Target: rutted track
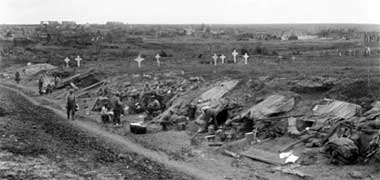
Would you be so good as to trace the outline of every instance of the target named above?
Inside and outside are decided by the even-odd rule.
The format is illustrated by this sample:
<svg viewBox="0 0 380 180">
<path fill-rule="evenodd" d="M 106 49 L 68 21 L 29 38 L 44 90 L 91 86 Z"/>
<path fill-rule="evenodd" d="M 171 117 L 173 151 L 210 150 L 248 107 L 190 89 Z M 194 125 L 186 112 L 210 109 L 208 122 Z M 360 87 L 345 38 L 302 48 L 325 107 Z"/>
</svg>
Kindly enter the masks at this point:
<svg viewBox="0 0 380 180">
<path fill-rule="evenodd" d="M 99 164 L 107 167 L 121 175 L 118 179 L 122 177 L 125 179 L 197 179 L 191 176 L 194 176 L 200 179 L 213 179 L 204 174 L 194 174 L 194 170 L 186 171 L 181 164 L 179 168 L 171 167 L 176 165 L 164 158 L 151 158 L 152 154 L 145 156 L 140 155 L 144 153 L 152 153 L 148 150 L 141 149 L 143 153 L 135 153 L 139 146 L 131 144 L 131 152 L 127 146 L 129 142 L 122 139 L 109 140 L 116 137 L 107 132 L 99 133 L 95 133 L 100 129 L 95 129 L 88 131 L 90 127 L 86 127 L 79 122 L 71 123 L 64 119 L 61 112 L 39 105 L 35 101 L 16 90 L 6 87 L 0 85 L 0 94 L 10 105 L 13 120 L 12 122 L 20 121 L 20 125 L 15 126 L 16 128 L 25 126 L 34 129 L 30 131 L 26 130 L 20 138 L 29 139 L 46 148 L 48 153 L 51 157 L 57 154 L 63 154 L 55 151 L 65 151 L 66 155 L 69 153 L 70 158 L 79 158 L 83 156 L 90 156 L 89 160 L 93 160 L 92 164 Z M 43 142 L 32 138 L 42 138 Z M 90 171 L 94 169 L 88 168 L 84 170 Z M 164 161 L 155 162 L 160 159 Z M 29 132 L 33 134 L 26 134 Z"/>
</svg>

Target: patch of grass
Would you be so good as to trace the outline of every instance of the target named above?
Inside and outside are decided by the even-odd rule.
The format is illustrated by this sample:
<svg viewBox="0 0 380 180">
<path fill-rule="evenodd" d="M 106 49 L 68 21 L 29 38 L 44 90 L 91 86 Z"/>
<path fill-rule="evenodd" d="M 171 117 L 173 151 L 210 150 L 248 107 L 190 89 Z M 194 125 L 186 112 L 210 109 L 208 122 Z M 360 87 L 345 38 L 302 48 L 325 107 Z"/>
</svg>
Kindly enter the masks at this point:
<svg viewBox="0 0 380 180">
<path fill-rule="evenodd" d="M 37 156 L 43 154 L 47 154 L 48 152 L 46 148 L 37 145 L 32 144 L 28 145 L 22 145 L 18 146 L 10 145 L 6 145 L 0 148 L 3 150 L 5 150 L 14 154 L 26 156 Z"/>
</svg>

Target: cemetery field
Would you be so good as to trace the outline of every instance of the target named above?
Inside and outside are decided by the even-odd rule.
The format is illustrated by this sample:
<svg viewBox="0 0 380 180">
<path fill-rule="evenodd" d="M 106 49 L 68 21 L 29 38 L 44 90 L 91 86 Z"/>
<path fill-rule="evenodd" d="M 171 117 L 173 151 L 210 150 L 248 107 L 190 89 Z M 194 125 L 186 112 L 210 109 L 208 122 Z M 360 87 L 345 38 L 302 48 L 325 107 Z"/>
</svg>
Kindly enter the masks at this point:
<svg viewBox="0 0 380 180">
<path fill-rule="evenodd" d="M 245 144 L 244 138 L 241 134 L 231 141 L 227 141 L 220 145 L 210 146 L 205 138 L 208 134 L 195 135 L 199 127 L 194 120 L 187 122 L 185 129 L 179 130 L 175 126 L 164 132 L 156 121 L 160 116 L 145 120 L 147 112 L 128 112 L 121 117 L 121 127 L 116 127 L 110 124 L 103 124 L 100 119 L 100 112 L 94 110 L 97 100 L 107 88 L 111 93 L 121 92 L 125 98 L 122 102 L 132 109 L 133 105 L 128 97 L 140 93 L 144 95 L 146 86 L 151 91 L 159 91 L 151 86 L 159 84 L 163 90 L 171 89 L 175 101 L 198 103 L 197 98 L 220 83 L 231 80 L 237 80 L 238 84 L 221 96 L 221 102 L 226 99 L 239 107 L 233 110 L 246 110 L 263 101 L 271 95 L 281 95 L 294 98 L 295 102 L 294 107 L 287 112 L 270 116 L 275 117 L 300 115 L 303 120 L 310 118 L 315 105 L 319 104 L 327 98 L 361 105 L 363 112 L 372 108 L 374 102 L 380 99 L 380 69 L 379 44 L 374 43 L 369 45 L 374 53 L 370 55 L 363 55 L 363 45 L 360 39 L 343 40 L 339 39 L 317 39 L 289 41 L 273 40 L 255 40 L 243 41 L 220 39 L 184 38 L 155 38 L 149 36 L 140 41 L 94 43 L 90 45 L 65 45 L 36 43 L 23 46 L 12 46 L 12 53 L 1 58 L 1 83 L 25 92 L 41 104 L 51 107 L 60 112 L 65 111 L 66 96 L 68 88 L 74 88 L 80 109 L 77 114 L 78 122 L 67 122 L 63 117 L 57 118 L 50 114 L 37 118 L 43 120 L 47 130 L 56 129 L 60 134 L 51 136 L 55 143 L 52 150 L 60 149 L 56 144 L 62 141 L 69 152 L 73 152 L 73 157 L 67 161 L 76 162 L 75 158 L 86 152 L 91 150 L 83 163 L 83 167 L 75 167 L 77 171 L 98 171 L 92 175 L 76 173 L 75 176 L 108 176 L 110 180 L 122 177 L 132 177 L 142 172 L 136 179 L 182 179 L 199 179 L 264 179 L 302 179 L 299 174 L 286 173 L 276 166 L 243 158 L 226 156 L 224 150 L 242 153 L 246 153 L 253 148 L 261 150 L 277 157 L 279 149 L 288 144 L 303 138 L 303 136 L 289 136 L 285 133 L 273 137 L 274 128 L 262 129 L 270 137 L 260 138 L 260 142 L 254 145 Z M 323 180 L 334 179 L 342 180 L 351 178 L 350 171 L 360 171 L 364 178 L 376 179 L 380 178 L 377 162 L 347 166 L 332 165 L 319 147 L 311 148 L 302 143 L 292 149 L 300 158 L 300 162 L 286 167 L 296 169 L 310 177 Z M 41 75 L 52 76 L 57 73 L 63 78 L 51 94 L 38 94 L 37 82 Z M 51 70 L 41 70 L 34 74 L 26 72 L 21 74 L 21 82 L 15 86 L 14 73 L 28 68 L 27 63 L 34 65 L 47 63 L 55 67 Z M 129 123 L 142 121 L 147 122 L 147 134 L 135 134 L 130 131 Z M 50 132 L 38 128 L 38 121 L 17 115 L 16 120 L 25 121 L 36 127 L 32 131 L 42 137 Z M 23 107 L 26 112 L 17 112 L 28 117 L 38 107 Z M 223 65 L 220 59 L 214 64 L 213 54 L 227 56 Z M 77 139 L 75 133 L 79 133 L 78 141 L 83 140 L 84 144 L 79 143 L 72 147 L 69 145 Z M 122 154 L 120 149 L 139 154 L 135 159 L 135 154 Z M 237 62 L 233 63 L 233 49 L 237 51 Z M 140 69 L 135 59 L 140 55 L 142 59 Z M 80 68 L 74 60 L 77 56 L 81 56 Z M 248 63 L 244 63 L 243 53 L 249 54 Z M 9 42 L 0 44 L 2 48 L 11 46 Z M 160 67 L 157 64 L 156 54 L 160 54 Z M 22 106 L 21 99 L 11 105 Z M 277 122 L 287 125 L 287 118 Z M 71 126 L 77 127 L 84 131 L 76 132 Z M 63 156 L 69 156 L 66 151 L 57 153 Z M 68 128 L 67 132 L 57 126 L 61 125 Z M 106 149 L 101 151 L 95 148 L 101 148 L 103 142 Z M 194 146 L 193 138 L 201 142 Z M 70 59 L 67 66 L 64 61 L 66 57 Z M 6 94 L 0 96 L 8 102 Z M 6 129 L 2 128 L 1 133 L 7 134 Z M 179 114 L 186 110 L 179 108 Z M 98 156 L 107 160 L 97 160 Z M 129 167 L 129 170 L 123 169 L 124 165 Z M 50 150 L 48 146 L 40 148 Z M 53 163 L 54 159 L 49 159 L 49 163 Z M 62 171 L 68 171 L 66 165 Z M 109 171 L 119 176 L 110 175 Z M 167 106 L 162 114 L 171 106 Z M 110 157 L 107 152 L 114 153 Z M 358 54 L 350 53 L 357 50 Z M 54 125 L 55 119 L 60 120 Z M 94 147 L 86 146 L 93 143 Z M 31 142 L 36 140 L 30 137 Z M 49 151 L 49 155 L 55 154 Z"/>
</svg>

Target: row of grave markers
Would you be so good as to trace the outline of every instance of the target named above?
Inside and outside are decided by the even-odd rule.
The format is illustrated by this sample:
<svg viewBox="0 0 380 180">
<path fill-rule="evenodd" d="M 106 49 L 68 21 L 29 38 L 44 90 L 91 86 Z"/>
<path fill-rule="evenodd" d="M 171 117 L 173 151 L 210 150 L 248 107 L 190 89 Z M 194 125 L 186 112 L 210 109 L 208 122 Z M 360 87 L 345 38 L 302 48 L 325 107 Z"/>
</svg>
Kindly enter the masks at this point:
<svg viewBox="0 0 380 180">
<path fill-rule="evenodd" d="M 226 57 L 223 53 L 219 56 L 216 54 L 215 53 L 212 57 L 213 61 L 214 59 L 214 64 L 216 67 L 218 58 L 222 59 L 221 60 L 221 63 L 224 64 L 225 62 Z M 144 62 L 144 58 L 142 58 L 140 54 L 139 54 L 137 58 L 134 60 L 137 62 L 138 66 L 138 68 L 141 68 L 141 64 L 143 60 Z M 235 50 L 233 50 L 232 54 L 234 63 L 236 64 L 237 62 L 237 57 L 239 53 Z M 81 65 L 81 61 L 83 60 L 79 55 L 74 59 L 77 63 L 77 65 L 78 69 Z M 155 56 L 157 65 L 159 68 L 161 64 L 160 58 L 162 57 L 158 54 Z M 67 56 L 64 60 L 65 64 L 65 67 L 69 68 L 69 62 L 71 61 Z M 247 53 L 245 53 L 243 57 L 244 59 L 244 64 L 248 64 L 248 59 L 249 57 Z M 372 50 L 368 47 L 365 49 L 370 53 L 371 51 Z M 291 59 L 293 60 L 297 59 L 293 55 Z M 282 59 L 282 56 L 278 56 L 279 59 Z M 342 56 L 341 52 L 339 52 L 339 56 Z"/>
<path fill-rule="evenodd" d="M 135 60 L 138 64 L 138 68 L 141 68 L 141 64 L 144 59 L 140 56 L 142 55 L 138 55 L 138 56 Z M 81 65 L 81 61 L 83 60 L 79 55 L 74 59 L 77 63 L 77 64 L 78 69 Z M 64 60 L 65 64 L 65 67 L 68 68 L 70 67 L 69 62 L 71 61 L 70 58 L 66 57 Z M 160 64 L 160 58 L 161 58 L 159 54 L 158 53 L 155 57 L 157 61 L 157 65 L 160 66 L 161 62 Z"/>
<path fill-rule="evenodd" d="M 212 57 L 214 61 L 214 64 L 216 67 L 218 58 L 220 58 L 221 59 L 221 63 L 224 64 L 225 62 L 226 56 L 223 54 L 219 56 L 216 54 L 215 53 Z M 136 61 L 139 69 L 141 68 L 142 61 L 146 60 L 145 59 L 141 57 L 140 53 L 138 56 L 134 61 Z M 83 59 L 78 55 L 74 60 L 77 62 L 77 67 L 79 68 Z M 232 53 L 234 63 L 236 64 L 237 62 L 237 57 L 239 53 L 235 50 Z M 158 54 L 155 56 L 157 65 L 159 68 L 161 64 L 160 58 L 162 57 Z M 65 64 L 65 67 L 69 68 L 69 62 L 71 61 L 70 58 L 66 57 L 64 60 Z M 248 64 L 248 59 L 249 57 L 247 53 L 245 53 L 243 57 L 244 59 L 244 64 Z"/>
<path fill-rule="evenodd" d="M 215 53 L 212 57 L 214 60 L 214 65 L 217 65 L 217 60 L 219 57 L 222 61 L 222 65 L 223 63 L 224 65 L 226 56 L 223 54 L 220 56 L 218 57 Z M 134 60 L 137 62 L 138 66 L 138 68 L 141 68 L 141 64 L 145 59 L 141 57 L 140 53 L 137 58 Z M 156 58 L 157 65 L 159 68 L 161 63 L 160 60 L 161 56 L 158 54 L 154 57 Z M 235 49 L 232 53 L 232 54 L 234 58 L 234 63 L 238 62 L 237 61 L 236 56 L 237 58 L 238 53 Z M 248 64 L 248 59 L 249 57 L 247 53 L 246 52 L 244 56 L 243 56 L 245 65 L 246 64 Z"/>
<path fill-rule="evenodd" d="M 219 57 L 221 59 L 221 63 L 224 64 L 225 62 L 225 58 L 227 57 L 223 54 L 218 57 L 217 54 L 214 54 L 212 57 L 214 61 L 214 65 L 217 65 L 217 61 Z M 235 49 L 232 53 L 233 59 L 235 64 L 237 63 L 237 59 L 238 53 Z M 248 64 L 248 59 L 249 57 L 247 53 L 245 53 L 243 57 L 244 59 L 244 64 Z"/>
<path fill-rule="evenodd" d="M 140 54 L 139 54 L 137 58 L 135 60 L 138 64 L 138 68 L 141 68 L 141 64 L 143 60 L 144 62 L 144 58 L 142 58 Z M 156 58 L 157 65 L 159 68 L 161 63 L 160 60 L 161 56 L 158 54 L 154 57 Z"/>
<path fill-rule="evenodd" d="M 219 57 L 224 65 L 226 56 L 223 53 L 222 55 L 218 57 L 217 54 L 215 54 L 211 57 L 214 59 L 214 65 L 217 65 L 217 60 Z M 138 66 L 138 68 L 141 68 L 141 64 L 145 59 L 141 57 L 140 53 L 137 58 L 134 60 L 137 62 Z M 160 60 L 161 56 L 158 54 L 154 57 L 156 58 L 157 65 L 159 68 L 161 64 Z M 234 58 L 234 63 L 238 62 L 237 61 L 237 57 L 238 53 L 235 49 L 232 53 L 232 54 Z M 245 53 L 243 57 L 244 59 L 244 64 L 248 64 L 248 59 L 249 57 L 247 53 Z"/>
<path fill-rule="evenodd" d="M 77 67 L 79 68 L 81 64 L 79 63 L 83 60 L 79 55 L 73 60 L 77 61 Z M 65 64 L 65 67 L 68 68 L 69 68 L 69 62 L 71 61 L 70 58 L 66 57 L 64 60 Z"/>
</svg>

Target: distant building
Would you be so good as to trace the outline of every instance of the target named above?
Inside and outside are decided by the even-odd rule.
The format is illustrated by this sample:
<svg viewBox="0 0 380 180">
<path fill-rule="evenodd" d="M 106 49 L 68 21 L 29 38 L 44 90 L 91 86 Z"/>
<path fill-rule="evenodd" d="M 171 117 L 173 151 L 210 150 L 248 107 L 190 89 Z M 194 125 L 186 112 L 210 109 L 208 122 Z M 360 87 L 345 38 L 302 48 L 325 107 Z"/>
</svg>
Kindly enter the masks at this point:
<svg viewBox="0 0 380 180">
<path fill-rule="evenodd" d="M 123 25 L 124 23 L 123 22 L 115 21 L 109 21 L 105 23 L 107 24 L 105 25 Z"/>
<path fill-rule="evenodd" d="M 318 39 L 318 36 L 316 35 L 302 35 L 297 37 L 299 38 L 297 39 L 301 40 L 305 40 Z"/>
<path fill-rule="evenodd" d="M 299 39 L 297 35 L 292 34 L 290 35 L 283 35 L 281 36 L 281 40 L 298 40 Z"/>
<path fill-rule="evenodd" d="M 43 25 L 58 25 L 61 24 L 57 21 L 40 21 L 40 24 Z"/>
<path fill-rule="evenodd" d="M 62 21 L 62 25 L 76 25 L 76 22 L 74 21 Z"/>
<path fill-rule="evenodd" d="M 288 35 L 282 35 L 281 38 L 281 40 L 288 40 Z"/>
<path fill-rule="evenodd" d="M 298 36 L 294 35 L 290 35 L 288 38 L 288 40 L 298 40 Z"/>
<path fill-rule="evenodd" d="M 191 28 L 185 28 L 184 30 L 186 35 L 193 35 L 191 34 L 195 33 L 195 29 Z"/>
</svg>

